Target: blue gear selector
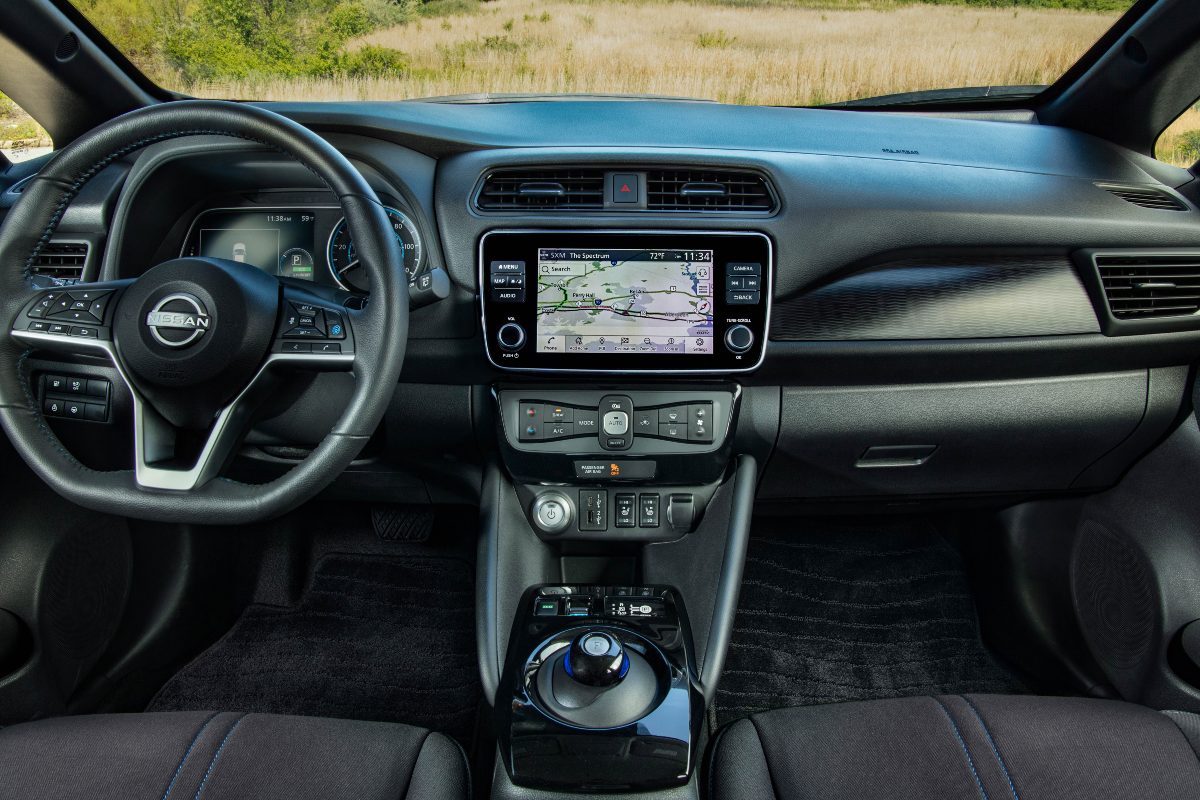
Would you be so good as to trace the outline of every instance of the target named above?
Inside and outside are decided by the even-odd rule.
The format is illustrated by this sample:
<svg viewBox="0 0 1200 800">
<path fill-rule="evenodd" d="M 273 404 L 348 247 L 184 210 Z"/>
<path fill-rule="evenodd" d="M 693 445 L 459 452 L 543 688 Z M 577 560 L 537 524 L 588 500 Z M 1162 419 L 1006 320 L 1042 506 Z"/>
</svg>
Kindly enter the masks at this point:
<svg viewBox="0 0 1200 800">
<path fill-rule="evenodd" d="M 603 631 L 588 631 L 581 634 L 574 639 L 564 660 L 564 668 L 568 676 L 585 685 L 595 687 L 607 687 L 616 685 L 628 674 L 630 667 L 630 660 L 620 639 L 614 634 Z"/>
</svg>

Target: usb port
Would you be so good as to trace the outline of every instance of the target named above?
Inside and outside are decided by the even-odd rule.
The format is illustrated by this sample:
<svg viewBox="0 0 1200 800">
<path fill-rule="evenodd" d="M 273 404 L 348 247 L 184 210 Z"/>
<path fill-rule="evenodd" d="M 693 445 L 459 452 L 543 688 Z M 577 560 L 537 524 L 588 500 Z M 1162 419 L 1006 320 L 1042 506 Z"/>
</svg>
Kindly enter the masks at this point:
<svg viewBox="0 0 1200 800">
<path fill-rule="evenodd" d="M 567 616 L 589 616 L 591 611 L 591 605 L 590 598 L 584 597 L 570 597 L 566 603 L 566 612 Z"/>
</svg>

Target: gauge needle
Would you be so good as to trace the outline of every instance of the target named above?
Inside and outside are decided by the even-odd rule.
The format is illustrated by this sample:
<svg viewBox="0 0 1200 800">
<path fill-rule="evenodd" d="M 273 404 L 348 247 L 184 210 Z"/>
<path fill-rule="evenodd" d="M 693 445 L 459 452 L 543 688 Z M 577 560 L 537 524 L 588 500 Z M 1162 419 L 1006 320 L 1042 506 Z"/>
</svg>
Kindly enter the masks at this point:
<svg viewBox="0 0 1200 800">
<path fill-rule="evenodd" d="M 339 275 L 343 274 L 351 269 L 359 265 L 359 259 L 355 259 L 350 262 L 344 267 L 338 270 Z"/>
</svg>

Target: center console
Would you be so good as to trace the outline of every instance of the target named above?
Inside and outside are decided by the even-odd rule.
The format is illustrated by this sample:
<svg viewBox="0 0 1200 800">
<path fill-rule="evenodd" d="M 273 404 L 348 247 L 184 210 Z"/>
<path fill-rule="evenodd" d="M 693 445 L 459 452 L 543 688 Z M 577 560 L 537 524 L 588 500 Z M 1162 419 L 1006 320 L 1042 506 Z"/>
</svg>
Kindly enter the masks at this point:
<svg viewBox="0 0 1200 800">
<path fill-rule="evenodd" d="M 761 363 L 766 343 L 773 264 L 770 239 L 751 232 L 514 230 L 489 232 L 480 242 L 480 290 L 487 355 L 494 365 L 514 374 L 490 388 L 498 435 L 496 460 L 484 482 L 479 568 L 481 676 L 493 704 L 501 759 L 492 784 L 495 798 L 558 797 L 584 792 L 693 799 L 705 709 L 716 691 L 736 608 L 757 474 L 757 459 L 770 450 L 779 420 L 779 391 L 744 387 L 732 377 Z"/>
<path fill-rule="evenodd" d="M 679 595 L 667 587 L 636 586 L 558 585 L 530 588 L 522 599 L 495 708 L 502 759 L 514 782 L 524 786 L 575 791 L 643 791 L 686 784 L 695 762 L 704 701 L 696 687 L 695 659 L 687 619 Z"/>
</svg>

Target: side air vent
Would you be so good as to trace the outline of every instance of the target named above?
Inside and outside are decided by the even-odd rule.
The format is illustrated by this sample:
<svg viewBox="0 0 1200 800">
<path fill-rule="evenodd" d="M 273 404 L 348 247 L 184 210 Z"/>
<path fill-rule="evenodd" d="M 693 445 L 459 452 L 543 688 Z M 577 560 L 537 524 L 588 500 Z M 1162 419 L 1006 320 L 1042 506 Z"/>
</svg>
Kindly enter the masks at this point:
<svg viewBox="0 0 1200 800">
<path fill-rule="evenodd" d="M 34 261 L 33 272 L 37 275 L 61 284 L 77 282 L 82 279 L 89 251 L 89 245 L 84 242 L 52 242 L 43 247 Z"/>
<path fill-rule="evenodd" d="M 738 171 L 715 171 L 688 169 L 660 169 L 647 171 L 647 209 L 662 211 L 701 211 L 771 212 L 775 210 L 775 200 L 764 178 L 755 173 Z"/>
<path fill-rule="evenodd" d="M 1186 211 L 1187 207 L 1180 200 L 1164 190 L 1151 186 L 1125 185 L 1097 183 L 1098 187 L 1128 202 L 1145 208 L 1159 210 Z"/>
<path fill-rule="evenodd" d="M 603 210 L 604 204 L 605 172 L 597 169 L 584 168 L 580 169 L 550 169 L 494 172 L 486 176 L 476 202 L 478 208 L 491 211 L 524 210 Z"/>
<path fill-rule="evenodd" d="M 1136 320 L 1191 316 L 1200 311 L 1200 253 L 1193 255 L 1094 255 L 1106 299 L 1113 316 L 1120 320 Z"/>
</svg>

